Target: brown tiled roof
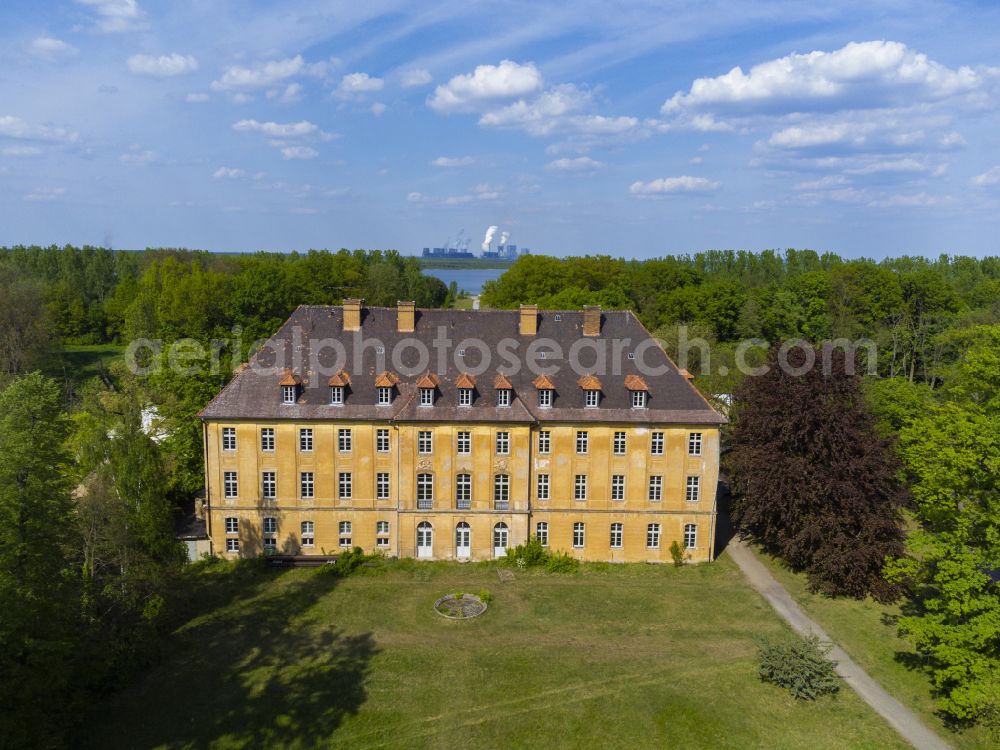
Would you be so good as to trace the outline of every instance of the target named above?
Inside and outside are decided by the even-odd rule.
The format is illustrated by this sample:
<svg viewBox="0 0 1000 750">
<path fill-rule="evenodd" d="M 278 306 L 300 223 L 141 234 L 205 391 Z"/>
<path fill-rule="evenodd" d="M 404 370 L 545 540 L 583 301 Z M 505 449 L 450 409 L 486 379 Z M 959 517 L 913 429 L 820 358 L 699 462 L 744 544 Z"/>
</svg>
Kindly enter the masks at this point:
<svg viewBox="0 0 1000 750">
<path fill-rule="evenodd" d="M 437 388 L 440 384 L 440 380 L 436 374 L 431 372 L 427 372 L 417 380 L 416 385 L 419 388 Z"/>
<path fill-rule="evenodd" d="M 513 423 L 555 422 L 673 424 L 719 424 L 725 421 L 678 370 L 659 346 L 647 347 L 641 362 L 625 356 L 651 336 L 630 311 L 602 311 L 601 339 L 629 341 L 616 367 L 598 371 L 616 374 L 605 376 L 600 408 L 585 408 L 576 394 L 578 378 L 565 354 L 582 335 L 583 311 L 539 311 L 537 337 L 519 337 L 519 310 L 481 310 L 425 309 L 417 312 L 414 332 L 398 332 L 396 308 L 364 307 L 361 332 L 343 332 L 344 310 L 338 306 L 300 306 L 252 358 L 250 365 L 235 376 L 201 413 L 203 419 L 438 421 Z M 519 355 L 531 341 L 552 340 L 559 349 L 548 349 L 545 359 L 535 366 L 525 357 L 519 370 L 505 375 L 514 392 L 510 408 L 498 408 L 492 379 L 477 378 L 477 397 L 471 407 L 458 407 L 457 383 L 462 374 L 482 368 L 480 347 L 468 347 L 460 358 L 454 347 L 448 351 L 446 370 L 432 372 L 440 395 L 433 407 L 419 407 L 414 373 L 426 370 L 426 359 L 410 345 L 399 350 L 399 362 L 390 358 L 398 341 L 415 338 L 426 345 L 436 365 L 434 339 L 442 327 L 455 347 L 464 339 L 479 339 L 492 353 L 493 370 L 502 363 L 499 343 L 508 337 L 520 341 Z M 339 354 L 327 346 L 311 350 L 313 340 L 337 339 L 343 346 L 352 386 L 342 405 L 330 405 L 327 381 Z M 277 384 L 283 380 L 284 369 L 310 375 L 295 404 L 282 404 Z M 646 409 L 633 409 L 623 379 L 632 374 L 643 377 L 648 389 Z M 551 408 L 540 408 L 534 398 L 523 398 L 540 379 L 539 367 L 555 393 Z M 377 387 L 395 385 L 398 393 L 389 406 L 377 406 Z M 386 368 L 390 361 L 407 376 L 400 380 Z M 371 346 L 372 339 L 378 339 L 384 346 Z"/>
<path fill-rule="evenodd" d="M 641 376 L 634 374 L 629 374 L 624 379 L 624 387 L 630 391 L 648 391 L 649 389 L 645 380 Z"/>
<path fill-rule="evenodd" d="M 551 380 L 544 374 L 540 374 L 532 383 L 536 389 L 542 390 L 547 389 L 552 391 L 555 387 Z"/>
<path fill-rule="evenodd" d="M 475 378 L 467 373 L 462 372 L 456 380 L 455 385 L 457 388 L 472 389 L 476 388 L 476 382 Z"/>
<path fill-rule="evenodd" d="M 592 374 L 588 374 L 580 377 L 577 382 L 580 388 L 587 390 L 602 390 L 602 386 L 600 380 Z"/>
<path fill-rule="evenodd" d="M 301 382 L 298 376 L 292 373 L 291 369 L 284 369 L 282 378 L 278 382 L 278 386 L 295 385 L 299 385 Z"/>
<path fill-rule="evenodd" d="M 328 385 L 332 387 L 342 387 L 349 386 L 351 383 L 350 375 L 344 369 L 329 378 Z"/>
<path fill-rule="evenodd" d="M 502 373 L 497 373 L 494 379 L 493 387 L 497 390 L 504 389 L 512 389 L 513 386 L 509 379 Z"/>
</svg>

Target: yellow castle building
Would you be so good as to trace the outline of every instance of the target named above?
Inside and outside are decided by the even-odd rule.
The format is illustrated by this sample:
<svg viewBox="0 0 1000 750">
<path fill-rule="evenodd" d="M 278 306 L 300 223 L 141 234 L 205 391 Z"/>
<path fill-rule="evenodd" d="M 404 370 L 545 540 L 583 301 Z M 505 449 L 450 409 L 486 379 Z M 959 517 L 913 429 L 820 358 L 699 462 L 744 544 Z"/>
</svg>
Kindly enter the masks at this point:
<svg viewBox="0 0 1000 750">
<path fill-rule="evenodd" d="M 581 311 L 540 311 L 532 304 L 513 311 L 416 310 L 410 301 L 393 308 L 366 307 L 362 300 L 345 300 L 343 306 L 300 306 L 201 413 L 206 461 L 206 519 L 213 552 L 235 556 L 267 553 L 328 555 L 356 546 L 397 556 L 430 559 L 483 560 L 505 555 L 506 549 L 536 536 L 547 548 L 592 561 L 671 561 L 670 543 L 678 542 L 691 562 L 713 559 L 721 418 L 631 312 L 586 307 Z"/>
</svg>

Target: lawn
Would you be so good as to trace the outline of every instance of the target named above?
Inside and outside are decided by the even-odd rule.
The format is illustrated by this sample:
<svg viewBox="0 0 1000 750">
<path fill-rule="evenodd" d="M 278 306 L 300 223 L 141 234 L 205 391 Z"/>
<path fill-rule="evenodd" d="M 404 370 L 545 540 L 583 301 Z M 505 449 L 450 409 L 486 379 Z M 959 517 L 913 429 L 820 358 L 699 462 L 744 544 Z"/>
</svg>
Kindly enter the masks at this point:
<svg viewBox="0 0 1000 750">
<path fill-rule="evenodd" d="M 97 345 L 66 345 L 56 352 L 51 361 L 46 368 L 46 374 L 59 379 L 70 379 L 78 383 L 107 371 L 110 364 L 123 356 L 126 347 L 110 344 L 101 344 Z"/>
<path fill-rule="evenodd" d="M 863 601 L 823 596 L 809 592 L 805 576 L 791 572 L 778 560 L 757 550 L 758 556 L 802 608 L 820 624 L 830 637 L 834 640 L 877 681 L 895 697 L 920 715 L 930 728 L 955 747 L 970 750 L 988 750 L 997 748 L 997 744 L 982 727 L 962 731 L 951 731 L 936 713 L 931 684 L 926 673 L 913 666 L 916 655 L 910 645 L 898 636 L 894 619 L 899 613 L 899 607 L 880 605 L 870 599 Z"/>
<path fill-rule="evenodd" d="M 513 581 L 501 582 L 492 564 L 390 562 L 341 580 L 318 570 L 270 571 L 222 564 L 190 577 L 190 614 L 171 637 L 162 663 L 95 710 L 86 746 L 105 748 L 320 748 L 324 747 L 493 748 L 749 748 L 903 748 L 903 742 L 848 689 L 812 704 L 796 702 L 780 689 L 757 680 L 754 636 L 786 632 L 771 610 L 751 589 L 725 556 L 718 563 L 677 569 L 663 565 L 587 566 L 573 575 L 515 571 Z M 465 622 L 447 621 L 433 612 L 433 601 L 442 594 L 487 588 L 495 597 L 484 616 Z"/>
</svg>

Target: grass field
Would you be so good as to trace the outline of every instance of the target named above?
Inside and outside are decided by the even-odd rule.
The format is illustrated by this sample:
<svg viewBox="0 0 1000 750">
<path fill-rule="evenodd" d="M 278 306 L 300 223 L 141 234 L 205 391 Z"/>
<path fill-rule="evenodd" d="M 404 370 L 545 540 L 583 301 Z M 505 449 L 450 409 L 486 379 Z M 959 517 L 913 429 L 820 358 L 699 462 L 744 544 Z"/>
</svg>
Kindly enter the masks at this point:
<svg viewBox="0 0 1000 750">
<path fill-rule="evenodd" d="M 110 344 L 98 345 L 66 345 L 56 352 L 46 369 L 46 374 L 58 379 L 67 378 L 76 382 L 80 382 L 106 371 L 111 363 L 123 356 L 126 347 Z"/>
<path fill-rule="evenodd" d="M 875 679 L 895 697 L 920 715 L 928 725 L 956 748 L 971 750 L 988 750 L 997 748 L 996 741 L 982 727 L 956 731 L 948 728 L 936 712 L 929 679 L 923 671 L 911 666 L 914 653 L 910 645 L 898 637 L 894 619 L 899 613 L 898 607 L 880 605 L 871 600 L 836 599 L 809 592 L 805 576 L 791 572 L 778 560 L 758 550 L 758 556 L 779 582 L 783 584 L 800 606 L 818 622 L 832 639 L 836 642 Z"/>
<path fill-rule="evenodd" d="M 516 572 L 513 581 L 501 582 L 490 564 L 391 562 L 341 580 L 317 570 L 272 571 L 219 565 L 192 577 L 190 616 L 172 636 L 163 663 L 96 709 L 84 745 L 103 748 L 376 748 L 648 748 L 902 748 L 898 737 L 848 689 L 812 704 L 797 704 L 785 691 L 757 680 L 754 636 L 785 632 L 771 610 L 749 587 L 726 557 L 714 564 L 677 569 L 665 566 L 589 566 L 574 574 Z M 467 622 L 449 622 L 432 612 L 433 601 L 444 593 L 489 589 L 495 598 L 485 615 Z"/>
</svg>

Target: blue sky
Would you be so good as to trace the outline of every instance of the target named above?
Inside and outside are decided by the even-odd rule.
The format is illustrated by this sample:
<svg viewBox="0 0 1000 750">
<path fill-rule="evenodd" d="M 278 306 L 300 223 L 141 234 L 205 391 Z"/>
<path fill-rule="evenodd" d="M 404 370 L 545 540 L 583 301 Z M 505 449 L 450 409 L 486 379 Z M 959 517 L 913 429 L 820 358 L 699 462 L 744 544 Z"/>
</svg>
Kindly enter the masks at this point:
<svg viewBox="0 0 1000 750">
<path fill-rule="evenodd" d="M 221 250 L 381 247 L 413 253 L 464 233 L 476 249 L 490 224 L 510 233 L 511 242 L 553 255 L 606 252 L 635 258 L 714 248 L 808 247 L 850 256 L 1000 252 L 1000 4 L 984 2 L 710 2 L 433 2 L 210 2 L 134 0 L 5 1 L 0 8 L 0 243 L 109 244 L 114 247 L 177 246 Z"/>
</svg>

